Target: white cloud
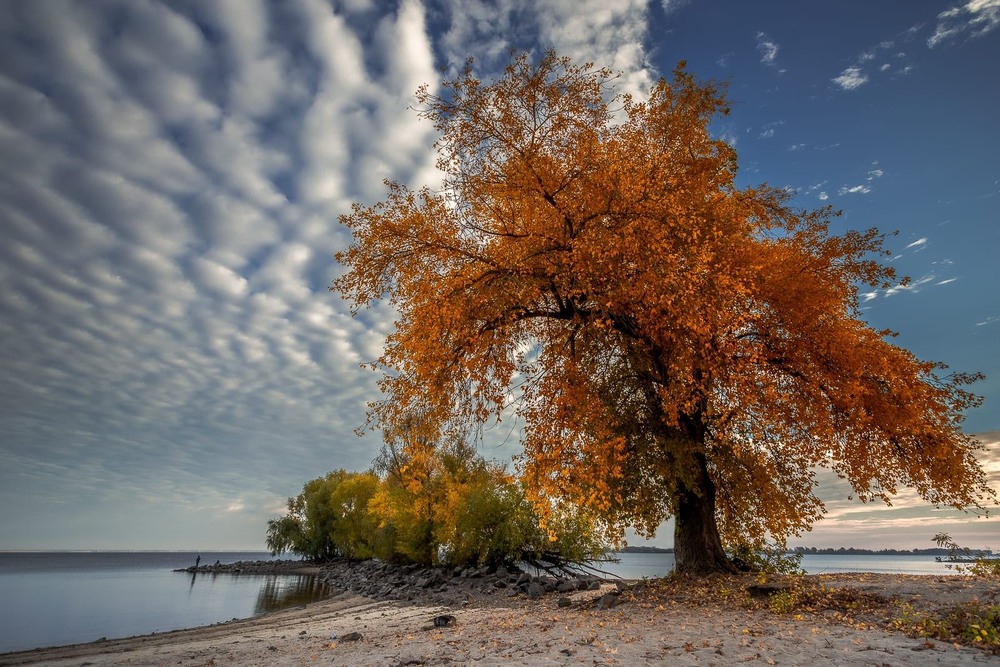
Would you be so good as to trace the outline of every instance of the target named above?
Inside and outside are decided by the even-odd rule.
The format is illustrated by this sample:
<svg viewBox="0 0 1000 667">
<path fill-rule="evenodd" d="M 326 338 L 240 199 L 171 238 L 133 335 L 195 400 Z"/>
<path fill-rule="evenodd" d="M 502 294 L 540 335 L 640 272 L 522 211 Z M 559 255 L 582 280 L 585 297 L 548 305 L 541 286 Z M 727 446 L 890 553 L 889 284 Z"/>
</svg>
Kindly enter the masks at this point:
<svg viewBox="0 0 1000 667">
<path fill-rule="evenodd" d="M 244 295 L 247 289 L 247 279 L 228 268 L 205 258 L 197 258 L 194 262 L 194 272 L 200 285 L 213 291 L 222 296 L 231 297 L 236 297 Z"/>
<path fill-rule="evenodd" d="M 838 76 L 833 78 L 832 81 L 845 90 L 853 90 L 868 82 L 868 77 L 862 71 L 860 67 L 853 66 L 846 69 Z"/>
<path fill-rule="evenodd" d="M 867 194 L 871 192 L 871 188 L 867 185 L 861 184 L 863 185 L 849 186 L 842 186 L 838 192 L 838 194 L 842 196 L 848 194 Z"/>
<path fill-rule="evenodd" d="M 776 64 L 776 60 L 779 49 L 779 45 L 773 41 L 763 32 L 756 32 L 757 50 L 761 57 L 761 62 L 765 64 L 773 66 Z"/>
<path fill-rule="evenodd" d="M 665 14 L 669 15 L 678 11 L 689 4 L 691 0 L 661 0 L 661 5 Z"/>
<path fill-rule="evenodd" d="M 926 237 L 922 237 L 906 245 L 904 249 L 906 249 L 923 246 L 929 241 Z"/>
<path fill-rule="evenodd" d="M 579 62 L 592 61 L 599 67 L 607 66 L 624 73 L 617 90 L 641 96 L 648 91 L 656 78 L 648 61 L 644 46 L 647 36 L 648 3 L 644 0 L 552 0 L 542 3 L 525 0 L 445 0 L 444 8 L 449 27 L 440 42 L 449 71 L 455 74 L 470 56 L 474 58 L 477 71 L 487 77 L 504 65 L 511 49 L 530 49 L 536 51 L 550 48 Z M 687 3 L 674 0 L 662 3 L 666 12 L 674 12 Z"/>
<path fill-rule="evenodd" d="M 619 91 L 641 96 L 649 90 L 654 80 L 643 45 L 646 39 L 647 27 L 647 6 L 645 0 L 552 0 L 546 3 L 530 3 L 536 9 L 540 36 L 544 45 L 552 45 L 560 54 L 569 56 L 580 62 L 592 61 L 598 66 L 608 66 L 623 73 L 623 80 L 618 87 Z"/>
<path fill-rule="evenodd" d="M 5 13 L 4 27 L 25 39 L 6 43 L 0 69 L 0 132 L 8 159 L 1 161 L 0 330 L 6 349 L 0 360 L 0 413 L 5 429 L 0 499 L 7 507 L 29 497 L 38 506 L 47 487 L 74 495 L 74 513 L 127 497 L 183 507 L 190 497 L 202 497 L 206 508 L 249 516 L 253 534 L 240 544 L 257 547 L 267 508 L 331 465 L 362 469 L 372 460 L 377 439 L 358 440 L 351 431 L 364 420 L 364 403 L 378 395 L 374 376 L 357 365 L 378 356 L 394 315 L 389 308 L 373 308 L 356 321 L 326 288 L 336 270 L 332 256 L 348 238 L 334 220 L 349 204 L 381 189 L 381 175 L 408 180 L 432 165 L 432 128 L 407 107 L 418 84 L 437 81 L 420 3 L 411 0 L 382 16 L 369 11 L 370 26 L 334 13 L 329 3 L 133 3 L 110 0 L 99 5 L 27 3 L 23 12 Z M 76 544 L 107 547 L 101 536 L 82 536 Z M 229 545 L 209 533 L 188 543 Z M 53 521 L 71 522 L 79 515 L 63 512 Z M 251 500 L 246 489 L 258 489 L 263 500 Z M 5 530 L 4 543 L 24 535 Z"/>
<path fill-rule="evenodd" d="M 893 296 L 898 293 L 905 292 L 919 292 L 922 286 L 935 280 L 935 275 L 926 275 L 917 280 L 908 282 L 906 285 L 902 284 L 886 289 L 884 295 L 887 297 Z"/>
<path fill-rule="evenodd" d="M 785 123 L 784 119 L 764 124 L 758 134 L 758 138 L 763 139 L 770 139 L 775 136 L 777 128 L 783 126 Z"/>
<path fill-rule="evenodd" d="M 940 281 L 935 284 L 940 285 L 944 285 L 949 284 L 959 279 L 955 278 L 949 278 Z"/>
<path fill-rule="evenodd" d="M 1000 22 L 1000 0 L 969 0 L 963 4 L 958 5 L 938 14 L 935 31 L 927 41 L 928 47 L 933 48 L 945 41 L 967 34 L 971 38 L 978 38 L 996 29 Z"/>
<path fill-rule="evenodd" d="M 821 201 L 826 201 L 829 197 L 829 196 L 825 191 L 821 191 L 817 196 Z"/>
</svg>

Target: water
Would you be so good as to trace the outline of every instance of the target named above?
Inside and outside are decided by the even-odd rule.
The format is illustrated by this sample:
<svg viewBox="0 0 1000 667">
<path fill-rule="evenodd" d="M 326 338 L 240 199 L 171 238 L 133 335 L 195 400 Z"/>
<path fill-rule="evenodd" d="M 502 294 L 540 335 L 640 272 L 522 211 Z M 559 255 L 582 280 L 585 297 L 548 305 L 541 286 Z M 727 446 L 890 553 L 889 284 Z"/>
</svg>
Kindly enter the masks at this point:
<svg viewBox="0 0 1000 667">
<path fill-rule="evenodd" d="M 192 566 L 198 553 L 150 552 L 125 553 L 0 553 L 0 653 L 41 647 L 93 641 L 105 636 L 109 639 L 200 626 L 254 615 L 318 600 L 332 592 L 314 577 L 297 576 L 206 574 L 173 573 L 174 569 Z M 930 556 L 806 555 L 801 564 L 809 574 L 857 571 L 917 574 L 948 574 L 953 572 Z M 618 553 L 619 562 L 600 564 L 600 569 L 626 579 L 657 578 L 672 571 L 674 563 L 673 554 L 658 553 Z M 204 553 L 200 554 L 204 563 L 268 559 L 269 555 L 263 552 Z"/>
<path fill-rule="evenodd" d="M 0 553 L 0 653 L 41 647 L 93 641 L 103 637 L 110 639 L 187 628 L 247 617 L 320 599 L 331 592 L 315 576 L 204 574 L 177 573 L 172 570 L 192 566 L 199 553 L 125 552 L 99 552 L 95 553 Z M 270 559 L 267 552 L 200 553 L 202 563 Z"/>
<path fill-rule="evenodd" d="M 835 555 L 806 554 L 802 557 L 801 566 L 808 574 L 822 574 L 844 572 L 861 572 L 911 574 L 933 574 L 940 575 L 955 574 L 954 570 L 947 568 L 946 564 L 935 561 L 934 556 L 924 555 Z M 601 565 L 602 570 L 627 579 L 634 579 L 662 577 L 672 571 L 674 566 L 674 554 L 656 553 L 620 553 L 615 556 L 621 560 L 617 563 L 609 563 Z"/>
</svg>

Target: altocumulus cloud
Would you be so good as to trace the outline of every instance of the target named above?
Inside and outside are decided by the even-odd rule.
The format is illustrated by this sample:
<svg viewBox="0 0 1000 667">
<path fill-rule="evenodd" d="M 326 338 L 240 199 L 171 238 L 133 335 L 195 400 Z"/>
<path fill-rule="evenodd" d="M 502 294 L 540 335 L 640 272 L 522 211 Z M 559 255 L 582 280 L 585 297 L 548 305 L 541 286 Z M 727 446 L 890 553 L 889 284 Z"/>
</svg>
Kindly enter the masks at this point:
<svg viewBox="0 0 1000 667">
<path fill-rule="evenodd" d="M 416 87 L 439 80 L 439 68 L 454 72 L 471 52 L 483 68 L 498 62 L 528 34 L 539 43 L 623 69 L 623 88 L 641 93 L 652 80 L 641 45 L 646 33 L 644 2 L 595 1 L 589 12 L 570 2 L 420 2 L 330 4 L 319 0 L 183 2 L 39 2 L 24 0 L 0 3 L 0 282 L 0 427 L 3 431 L 0 499 L 10 516 L 28 516 L 4 526 L 4 546 L 59 546 L 37 536 L 65 528 L 95 508 L 115 507 L 120 516 L 107 524 L 84 521 L 86 527 L 142 536 L 138 521 L 156 516 L 159 533 L 190 540 L 209 534 L 180 531 L 181 511 L 199 511 L 203 519 L 243 513 L 255 535 L 232 536 L 228 544 L 259 545 L 263 519 L 305 480 L 332 468 L 367 468 L 379 443 L 373 438 L 358 440 L 351 430 L 363 423 L 365 402 L 377 397 L 375 377 L 357 364 L 377 358 L 394 314 L 379 305 L 352 319 L 327 287 L 337 270 L 331 256 L 350 241 L 335 219 L 354 202 L 379 197 L 383 177 L 413 184 L 433 182 L 432 128 L 409 108 Z M 98 533 L 85 546 L 106 545 Z"/>
</svg>

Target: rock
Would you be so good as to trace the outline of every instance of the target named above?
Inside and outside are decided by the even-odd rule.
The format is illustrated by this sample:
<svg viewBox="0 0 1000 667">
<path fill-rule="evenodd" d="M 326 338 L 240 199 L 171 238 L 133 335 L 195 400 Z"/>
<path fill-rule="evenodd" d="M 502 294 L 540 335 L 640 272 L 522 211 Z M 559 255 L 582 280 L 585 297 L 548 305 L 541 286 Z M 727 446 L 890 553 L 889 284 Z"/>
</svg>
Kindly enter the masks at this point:
<svg viewBox="0 0 1000 667">
<path fill-rule="evenodd" d="M 353 641 L 358 641 L 362 639 L 362 635 L 357 632 L 351 632 L 336 638 L 343 642 Z"/>
<path fill-rule="evenodd" d="M 507 586 L 507 582 L 502 579 L 498 579 L 493 583 L 494 587 L 499 588 L 506 588 Z"/>
<path fill-rule="evenodd" d="M 563 593 L 569 592 L 577 590 L 578 586 L 577 582 L 574 580 L 567 580 L 560 583 L 557 587 L 556 591 Z"/>
<path fill-rule="evenodd" d="M 596 579 L 592 579 L 588 584 L 586 590 L 591 591 L 600 589 L 601 585 L 600 581 Z"/>
<path fill-rule="evenodd" d="M 537 582 L 529 582 L 526 592 L 528 596 L 531 600 L 537 600 L 541 598 L 545 591 L 544 587 Z"/>
<path fill-rule="evenodd" d="M 519 586 L 523 584 L 530 583 L 532 580 L 532 576 L 527 573 L 521 573 L 515 581 L 515 584 Z"/>
<path fill-rule="evenodd" d="M 450 627 L 456 624 L 456 617 L 452 615 L 438 615 L 433 620 L 434 627 Z"/>
<path fill-rule="evenodd" d="M 509 571 L 505 566 L 501 565 L 496 569 L 495 574 L 499 578 L 505 578 L 509 575 Z"/>
<path fill-rule="evenodd" d="M 597 607 L 598 610 L 607 610 L 617 605 L 618 601 L 618 593 L 610 593 L 605 594 L 598 600 Z"/>
<path fill-rule="evenodd" d="M 568 607 L 572 605 L 570 598 L 564 596 L 559 598 L 557 602 L 557 606 L 561 608 Z"/>
<path fill-rule="evenodd" d="M 779 583 L 762 583 L 758 584 L 753 584 L 747 587 L 747 593 L 754 598 L 768 598 L 777 593 L 786 592 L 790 592 L 792 589 L 791 585 Z"/>
</svg>

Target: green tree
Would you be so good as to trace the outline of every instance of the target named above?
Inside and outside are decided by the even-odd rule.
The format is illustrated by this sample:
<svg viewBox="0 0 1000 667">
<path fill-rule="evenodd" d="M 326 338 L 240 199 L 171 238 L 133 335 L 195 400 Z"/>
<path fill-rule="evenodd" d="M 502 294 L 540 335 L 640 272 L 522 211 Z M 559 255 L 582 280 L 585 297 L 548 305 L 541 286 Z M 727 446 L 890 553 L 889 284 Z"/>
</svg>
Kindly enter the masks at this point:
<svg viewBox="0 0 1000 667">
<path fill-rule="evenodd" d="M 376 521 L 369 513 L 368 506 L 378 487 L 378 479 L 372 473 L 354 473 L 338 470 L 319 478 L 308 481 L 299 495 L 287 501 L 287 514 L 277 519 L 269 520 L 265 542 L 273 555 L 290 551 L 312 559 L 329 559 L 337 557 L 364 558 L 374 555 Z"/>
</svg>

